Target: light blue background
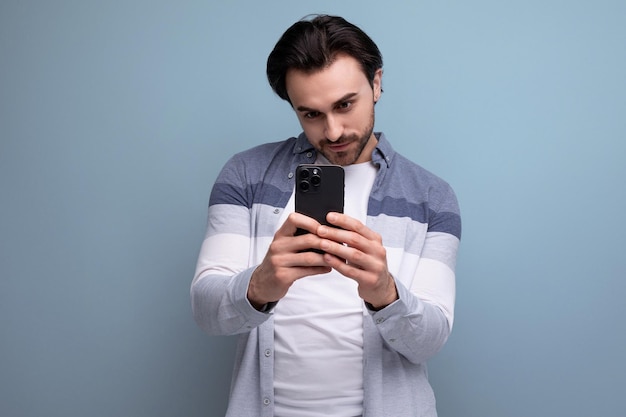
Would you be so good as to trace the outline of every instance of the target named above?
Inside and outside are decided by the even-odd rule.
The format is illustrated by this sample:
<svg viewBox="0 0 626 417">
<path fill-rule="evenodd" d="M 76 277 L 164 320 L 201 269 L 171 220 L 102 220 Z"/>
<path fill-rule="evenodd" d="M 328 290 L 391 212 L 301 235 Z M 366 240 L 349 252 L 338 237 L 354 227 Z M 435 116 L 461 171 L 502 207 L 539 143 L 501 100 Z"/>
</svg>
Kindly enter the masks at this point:
<svg viewBox="0 0 626 417">
<path fill-rule="evenodd" d="M 273 95 L 264 77 L 265 57 L 286 27 L 307 13 L 324 12 L 343 15 L 366 30 L 378 43 L 385 57 L 384 95 L 377 108 L 377 128 L 385 131 L 397 150 L 448 180 L 457 192 L 463 211 L 464 233 L 458 267 L 458 292 L 455 328 L 449 343 L 431 365 L 431 379 L 437 393 L 440 417 L 623 416 L 626 381 L 626 255 L 626 186 L 626 3 L 619 1 L 330 1 L 308 2 L 278 1 L 1 1 L 0 8 L 0 413 L 1 417 L 223 416 L 232 362 L 233 339 L 207 337 L 195 326 L 190 312 L 188 291 L 204 229 L 209 190 L 220 167 L 231 154 L 262 142 L 279 140 L 300 132 L 289 106 Z"/>
</svg>

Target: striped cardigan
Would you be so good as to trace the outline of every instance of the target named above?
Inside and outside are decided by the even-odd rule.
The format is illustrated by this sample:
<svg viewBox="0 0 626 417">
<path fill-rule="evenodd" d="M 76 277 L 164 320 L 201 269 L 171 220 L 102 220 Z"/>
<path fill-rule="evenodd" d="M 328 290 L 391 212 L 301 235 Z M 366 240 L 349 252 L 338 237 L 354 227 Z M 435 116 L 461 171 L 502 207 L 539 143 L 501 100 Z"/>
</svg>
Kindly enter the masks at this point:
<svg viewBox="0 0 626 417">
<path fill-rule="evenodd" d="M 378 143 L 371 159 L 379 169 L 369 198 L 366 225 L 382 236 L 387 253 L 389 271 L 395 277 L 399 300 L 379 311 L 368 311 L 364 323 L 364 416 L 436 416 L 435 398 L 427 378 L 426 361 L 441 349 L 450 334 L 454 315 L 456 256 L 461 234 L 460 212 L 454 192 L 447 183 L 395 152 L 383 134 L 377 133 Z M 261 145 L 233 156 L 219 174 L 210 196 L 207 233 L 201 249 L 191 289 L 191 299 L 195 319 L 201 328 L 211 335 L 239 335 L 239 339 L 227 416 L 240 417 L 273 416 L 273 311 L 260 312 L 252 307 L 246 297 L 248 284 L 255 267 L 262 261 L 279 225 L 278 221 L 294 189 L 295 170 L 298 164 L 315 162 L 316 152 L 303 134 L 284 141 Z"/>
</svg>

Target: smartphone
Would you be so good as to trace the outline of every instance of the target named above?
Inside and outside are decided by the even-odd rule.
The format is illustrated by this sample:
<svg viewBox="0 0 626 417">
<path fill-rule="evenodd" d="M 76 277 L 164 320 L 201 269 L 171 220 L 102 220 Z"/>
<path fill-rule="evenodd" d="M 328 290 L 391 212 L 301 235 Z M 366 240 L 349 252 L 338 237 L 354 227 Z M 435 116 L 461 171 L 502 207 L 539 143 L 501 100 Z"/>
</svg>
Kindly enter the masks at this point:
<svg viewBox="0 0 626 417">
<path fill-rule="evenodd" d="M 327 222 L 326 217 L 328 212 L 338 212 L 343 213 L 344 205 L 344 171 L 341 166 L 335 165 L 302 164 L 297 167 L 296 174 L 295 199 L 295 211 L 306 215 L 313 218 L 322 224 L 332 226 Z M 298 229 L 296 235 L 308 233 L 306 230 Z"/>
</svg>

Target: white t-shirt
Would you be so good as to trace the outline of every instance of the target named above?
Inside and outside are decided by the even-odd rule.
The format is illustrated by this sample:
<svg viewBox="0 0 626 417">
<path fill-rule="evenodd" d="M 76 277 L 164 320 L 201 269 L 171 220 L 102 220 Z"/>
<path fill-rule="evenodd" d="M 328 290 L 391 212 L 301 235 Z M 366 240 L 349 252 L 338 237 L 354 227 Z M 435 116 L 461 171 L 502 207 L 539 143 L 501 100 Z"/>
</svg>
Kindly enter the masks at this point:
<svg viewBox="0 0 626 417">
<path fill-rule="evenodd" d="M 362 415 L 363 391 L 363 316 L 366 312 L 362 299 L 358 295 L 356 282 L 334 271 L 327 274 L 305 277 L 295 282 L 284 298 L 279 301 L 274 310 L 275 336 L 275 367 L 274 371 L 275 417 L 309 417 L 325 415 L 353 417 Z M 376 175 L 376 166 L 369 162 L 345 167 L 345 192 L 344 213 L 365 222 L 369 195 Z M 288 214 L 294 211 L 294 197 L 293 193 L 279 224 L 284 222 Z"/>
</svg>

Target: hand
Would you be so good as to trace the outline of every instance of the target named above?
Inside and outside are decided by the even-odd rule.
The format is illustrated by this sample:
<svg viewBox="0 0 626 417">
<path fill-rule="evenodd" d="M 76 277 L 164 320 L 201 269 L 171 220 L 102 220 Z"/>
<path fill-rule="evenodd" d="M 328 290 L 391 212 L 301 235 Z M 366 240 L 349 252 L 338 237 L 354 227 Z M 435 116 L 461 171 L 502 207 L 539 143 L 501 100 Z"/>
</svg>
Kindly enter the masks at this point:
<svg viewBox="0 0 626 417">
<path fill-rule="evenodd" d="M 326 263 L 322 254 L 306 250 L 312 248 L 319 248 L 322 241 L 315 233 L 320 225 L 317 221 L 307 216 L 297 213 L 291 213 L 285 222 L 276 233 L 264 259 L 252 274 L 247 295 L 249 301 L 255 308 L 259 309 L 267 303 L 277 301 L 283 297 L 294 282 L 303 277 L 330 272 L 331 268 Z M 298 228 L 312 232 L 298 236 L 293 236 Z"/>
<path fill-rule="evenodd" d="M 329 213 L 327 217 L 328 222 L 340 228 L 336 228 L 320 225 L 317 229 L 316 234 L 323 239 L 319 247 L 325 252 L 324 257 L 325 263 L 347 277 L 355 280 L 358 284 L 358 292 L 360 297 L 376 309 L 380 309 L 394 302 L 398 297 L 394 279 L 388 271 L 386 253 L 381 236 L 367 227 L 359 221 L 349 216 L 339 213 Z"/>
</svg>

